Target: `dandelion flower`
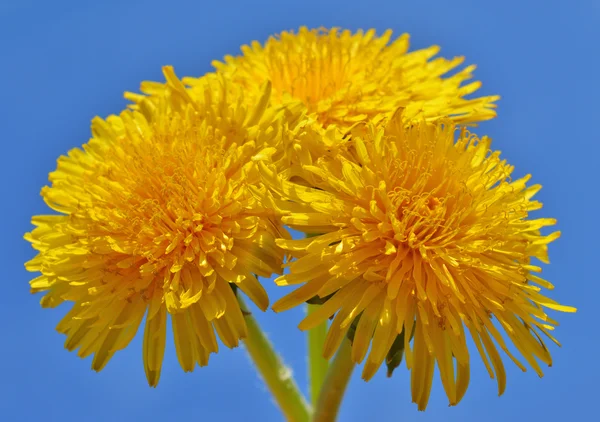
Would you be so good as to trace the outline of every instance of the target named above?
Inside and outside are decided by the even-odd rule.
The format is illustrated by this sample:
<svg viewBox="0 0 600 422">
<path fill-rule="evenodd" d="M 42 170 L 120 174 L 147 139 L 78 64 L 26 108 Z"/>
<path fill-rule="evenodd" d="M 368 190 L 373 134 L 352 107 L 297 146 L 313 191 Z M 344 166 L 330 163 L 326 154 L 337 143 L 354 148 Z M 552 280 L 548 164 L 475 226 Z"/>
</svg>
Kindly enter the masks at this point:
<svg viewBox="0 0 600 422">
<path fill-rule="evenodd" d="M 141 111 L 127 111 L 104 120 L 97 118 L 92 123 L 93 138 L 80 149 L 76 148 L 59 158 L 57 169 L 48 176 L 52 185 L 41 190 L 46 204 L 59 214 L 32 217 L 35 229 L 24 236 L 39 253 L 25 267 L 42 274 L 30 282 L 32 292 L 47 292 L 41 301 L 42 307 L 55 307 L 66 300 L 75 303 L 56 329 L 67 336 L 65 347 L 84 358 L 93 354 L 92 369 L 100 371 L 115 353 L 128 345 L 146 315 L 143 349 L 143 361 L 149 385 L 156 386 L 159 380 L 165 345 L 167 313 L 170 317 L 178 359 L 184 371 L 192 371 L 196 364 L 207 365 L 209 354 L 218 351 L 217 337 L 228 347 L 234 347 L 246 336 L 247 328 L 232 286 L 239 288 L 263 311 L 268 307 L 268 296 L 254 275 L 267 276 L 280 271 L 283 253 L 275 244 L 275 238 L 287 235 L 272 220 L 272 212 L 259 204 L 249 189 L 260 177 L 251 159 L 271 126 L 264 118 L 264 100 L 254 108 L 243 106 L 233 97 L 229 102 L 222 85 L 206 92 L 202 102 L 191 100 L 171 68 L 164 68 L 170 94 L 161 102 L 142 103 Z M 268 99 L 268 85 L 263 94 Z"/>
<path fill-rule="evenodd" d="M 221 78 L 229 82 L 227 86 L 234 96 L 249 104 L 256 104 L 262 96 L 262 87 L 268 80 L 273 86 L 268 106 L 272 113 L 280 113 L 285 127 L 274 140 L 272 153 L 279 172 L 289 178 L 298 173 L 297 167 L 326 155 L 335 155 L 338 149 L 345 149 L 348 131 L 358 122 L 383 120 L 399 107 L 403 107 L 405 120 L 409 122 L 422 119 L 433 120 L 449 116 L 455 122 L 474 123 L 495 117 L 495 102 L 499 97 L 493 96 L 465 99 L 482 85 L 477 81 L 465 84 L 472 76 L 475 66 L 468 66 L 448 78 L 444 75 L 457 69 L 463 61 L 462 56 L 452 59 L 434 58 L 440 48 L 435 46 L 409 53 L 408 34 L 403 35 L 390 43 L 392 32 L 388 31 L 378 38 L 374 30 L 353 32 L 346 30 L 312 30 L 302 27 L 298 33 L 284 32 L 268 40 L 263 47 L 258 41 L 242 48 L 243 56 L 226 56 L 224 62 L 214 61 L 216 73 L 208 73 L 199 78 L 189 77 L 183 79 L 188 97 L 202 99 L 206 90 Z M 149 104 L 170 93 L 168 84 L 146 80 L 141 85 L 142 94 L 127 92 L 124 96 L 132 101 L 131 108 L 139 109 L 141 103 Z"/>
<path fill-rule="evenodd" d="M 552 285 L 538 275 L 542 268 L 532 263 L 532 258 L 548 263 L 547 247 L 560 233 L 542 234 L 540 229 L 556 224 L 551 218 L 528 219 L 529 213 L 542 207 L 541 203 L 531 199 L 541 186 L 527 186 L 530 176 L 514 180 L 510 178 L 513 168 L 500 158 L 499 152 L 490 152 L 490 140 L 485 137 L 479 139 L 462 128 L 455 142 L 456 126 L 450 121 L 407 125 L 398 112 L 384 128 L 366 125 L 351 140 L 356 156 L 355 160 L 339 155 L 303 167 L 316 183 L 314 189 L 283 180 L 269 164 L 259 163 L 262 175 L 271 192 L 263 194 L 265 202 L 283 214 L 282 222 L 297 230 L 321 235 L 300 240 L 279 239 L 276 243 L 298 258 L 289 265 L 289 273 L 276 279 L 277 285 L 302 285 L 272 305 L 275 312 L 284 311 L 317 297 L 325 300 L 318 310 L 305 318 L 298 326 L 305 331 L 334 316 L 324 346 L 324 356 L 331 357 L 352 326 L 354 333 L 351 356 L 356 363 L 366 359 L 362 375 L 366 381 L 376 373 L 399 336 L 403 333 L 406 363 L 411 372 L 412 399 L 422 411 L 427 405 L 436 363 L 451 406 L 457 404 L 465 393 L 469 382 L 470 356 L 467 346 L 467 335 L 471 336 L 492 378 L 497 378 L 499 395 L 503 393 L 506 383 L 505 370 L 499 352 L 500 348 L 524 371 L 524 366 L 510 350 L 504 337 L 508 337 L 530 366 L 541 376 L 540 361 L 550 366 L 551 357 L 541 335 L 556 341 L 550 333 L 556 323 L 546 313 L 545 308 L 572 313 L 574 308 L 560 305 L 540 293 L 541 288 L 552 289 Z"/>
<path fill-rule="evenodd" d="M 499 97 L 493 96 L 464 99 L 480 87 L 480 82 L 463 83 L 471 79 L 475 66 L 468 66 L 448 77 L 443 75 L 454 70 L 463 62 L 464 58 L 433 58 L 439 51 L 438 45 L 409 53 L 409 36 L 405 34 L 390 42 L 393 33 L 390 29 L 378 37 L 374 30 L 352 32 L 335 28 L 330 30 L 301 27 L 298 32 L 284 32 L 268 39 L 264 46 L 256 41 L 241 48 L 243 56 L 225 56 L 224 62 L 214 61 L 213 65 L 219 73 L 244 88 L 249 99 L 260 96 L 258 88 L 268 79 L 273 85 L 272 105 L 280 106 L 300 101 L 324 128 L 333 123 L 345 129 L 357 122 L 388 115 L 399 107 L 405 107 L 405 117 L 410 120 L 420 118 L 433 119 L 448 115 L 457 122 L 470 123 L 489 119 L 495 116 L 494 103 Z M 201 78 L 187 78 L 183 81 L 190 85 L 198 84 Z"/>
</svg>

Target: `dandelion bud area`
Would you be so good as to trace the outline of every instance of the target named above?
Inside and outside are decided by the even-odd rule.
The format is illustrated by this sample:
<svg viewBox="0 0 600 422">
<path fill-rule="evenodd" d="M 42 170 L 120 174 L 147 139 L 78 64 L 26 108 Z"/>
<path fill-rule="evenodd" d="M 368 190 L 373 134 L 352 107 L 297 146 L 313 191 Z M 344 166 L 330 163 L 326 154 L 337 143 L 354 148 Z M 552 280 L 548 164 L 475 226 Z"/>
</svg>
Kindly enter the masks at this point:
<svg viewBox="0 0 600 422">
<path fill-rule="evenodd" d="M 407 34 L 392 40 L 390 32 L 300 29 L 242 47 L 242 55 L 213 62 L 215 73 L 179 79 L 170 65 L 163 68 L 165 82 L 143 82 L 140 93 L 126 93 L 131 106 L 119 114 L 93 120 L 90 141 L 60 157 L 41 195 L 53 213 L 32 217 L 33 229 L 24 236 L 38 254 L 26 264 L 26 270 L 39 273 L 30 283 L 32 293 L 44 292 L 40 305 L 51 308 L 70 301 L 73 306 L 56 328 L 66 336 L 65 347 L 82 358 L 92 357 L 92 369 L 99 371 L 143 329 L 142 359 L 149 386 L 158 386 L 169 324 L 182 370 L 208 365 L 210 354 L 245 343 L 247 351 L 287 420 L 334 420 L 354 365 L 360 364 L 364 381 L 372 379 L 384 363 L 394 382 L 405 382 L 400 366 L 409 370 L 412 399 L 422 411 L 428 404 L 436 365 L 449 405 L 458 405 L 468 389 L 472 357 L 480 358 L 502 394 L 507 385 L 504 355 L 521 369 L 532 368 L 539 376 L 552 362 L 546 338 L 559 345 L 552 333 L 557 323 L 546 311 L 575 312 L 545 295 L 555 286 L 541 276 L 541 264 L 549 264 L 548 245 L 560 237 L 553 218 L 538 217 L 542 204 L 533 198 L 541 188 L 530 175 L 518 178 L 488 137 L 476 134 L 472 124 L 495 117 L 495 96 L 473 97 L 481 82 L 468 82 L 475 66 L 456 70 L 464 58 L 436 58 L 438 46 L 410 52 Z M 300 331 L 323 330 L 323 336 L 309 337 L 309 345 L 332 364 L 319 367 L 327 374 L 309 373 L 324 384 L 313 383 L 315 401 L 309 406 L 282 361 L 240 298 L 245 295 L 263 312 L 271 306 L 264 285 L 276 273 L 275 285 L 288 287 L 287 294 L 272 304 L 270 317 L 310 302 L 311 310 L 298 325 Z M 290 236 L 288 228 L 305 233 L 307 237 Z"/>
</svg>

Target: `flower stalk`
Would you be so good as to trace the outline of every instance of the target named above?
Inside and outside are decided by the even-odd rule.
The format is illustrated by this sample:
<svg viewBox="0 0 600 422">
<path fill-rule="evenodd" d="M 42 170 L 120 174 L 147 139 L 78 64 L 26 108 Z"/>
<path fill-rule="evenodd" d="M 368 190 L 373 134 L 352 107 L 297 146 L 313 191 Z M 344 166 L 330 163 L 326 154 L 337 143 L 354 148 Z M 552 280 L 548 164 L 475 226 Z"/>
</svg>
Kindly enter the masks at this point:
<svg viewBox="0 0 600 422">
<path fill-rule="evenodd" d="M 354 369 L 355 365 L 351 358 L 351 342 L 345 338 L 337 353 L 332 361 L 321 388 L 321 392 L 315 406 L 312 422 L 331 422 L 336 420 L 347 387 Z"/>
<path fill-rule="evenodd" d="M 292 375 L 291 369 L 284 364 L 281 358 L 275 351 L 273 346 L 259 326 L 257 322 L 248 309 L 242 298 L 237 294 L 239 305 L 244 313 L 248 332 L 248 336 L 243 340 L 247 351 L 258 372 L 262 377 L 277 404 L 288 422 L 309 422 L 311 410 L 303 395 L 300 391 Z"/>
<path fill-rule="evenodd" d="M 308 345 L 308 361 L 309 381 L 311 402 L 316 403 L 318 399 L 327 371 L 329 364 L 328 360 L 323 357 L 323 347 L 327 333 L 327 322 L 323 322 L 314 328 L 308 331 L 307 337 Z M 317 310 L 320 305 L 307 304 L 307 312 L 309 315 Z"/>
</svg>

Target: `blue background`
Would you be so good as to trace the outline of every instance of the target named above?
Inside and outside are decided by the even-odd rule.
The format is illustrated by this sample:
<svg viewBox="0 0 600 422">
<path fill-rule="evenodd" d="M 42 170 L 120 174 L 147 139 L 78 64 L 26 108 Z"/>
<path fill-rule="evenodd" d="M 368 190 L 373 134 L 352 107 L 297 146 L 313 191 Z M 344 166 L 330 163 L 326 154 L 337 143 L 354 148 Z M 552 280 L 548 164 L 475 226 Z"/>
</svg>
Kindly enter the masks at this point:
<svg viewBox="0 0 600 422">
<path fill-rule="evenodd" d="M 122 91 L 137 89 L 141 80 L 162 80 L 161 65 L 172 64 L 180 76 L 201 74 L 210 70 L 210 60 L 237 53 L 241 44 L 302 25 L 332 27 L 393 29 L 396 34 L 411 32 L 413 49 L 439 43 L 445 56 L 466 55 L 468 63 L 478 63 L 477 78 L 485 82 L 480 94 L 501 94 L 499 118 L 481 125 L 478 133 L 491 135 L 504 156 L 516 166 L 516 175 L 534 174 L 533 182 L 545 185 L 539 196 L 546 206 L 539 215 L 557 218 L 564 237 L 550 246 L 552 264 L 544 269 L 546 277 L 558 286 L 551 296 L 562 303 L 579 307 L 578 314 L 555 315 L 562 323 L 556 332 L 564 347 L 551 347 L 555 363 L 541 380 L 531 370 L 524 374 L 507 360 L 508 388 L 500 399 L 476 352 L 472 350 L 472 381 L 466 396 L 458 407 L 449 408 L 439 380 L 435 382 L 428 411 L 419 414 L 410 399 L 409 373 L 402 365 L 391 380 L 381 371 L 369 384 L 363 382 L 356 371 L 341 411 L 340 421 L 532 420 L 590 420 L 597 409 L 600 334 L 598 328 L 598 179 L 599 58 L 600 3 L 596 1 L 369 1 L 176 1 L 1 1 L 0 6 L 0 79 L 2 83 L 0 139 L 3 156 L 1 169 L 2 285 L 0 292 L 0 414 L 4 420 L 214 420 L 282 420 L 242 349 L 214 354 L 209 366 L 187 375 L 180 370 L 169 338 L 161 382 L 157 389 L 148 388 L 144 377 L 139 336 L 125 351 L 119 353 L 99 375 L 89 369 L 90 360 L 83 361 L 63 349 L 64 338 L 53 329 L 69 306 L 43 311 L 26 284 L 34 276 L 25 272 L 22 264 L 34 254 L 21 235 L 30 229 L 29 216 L 48 212 L 38 193 L 60 154 L 87 141 L 91 117 L 117 113 L 126 106 Z M 256 315 L 293 369 L 301 386 L 306 390 L 304 336 L 294 328 L 303 315 L 301 310 L 276 316 L 271 312 Z M 266 282 L 273 301 L 285 294 Z"/>
</svg>

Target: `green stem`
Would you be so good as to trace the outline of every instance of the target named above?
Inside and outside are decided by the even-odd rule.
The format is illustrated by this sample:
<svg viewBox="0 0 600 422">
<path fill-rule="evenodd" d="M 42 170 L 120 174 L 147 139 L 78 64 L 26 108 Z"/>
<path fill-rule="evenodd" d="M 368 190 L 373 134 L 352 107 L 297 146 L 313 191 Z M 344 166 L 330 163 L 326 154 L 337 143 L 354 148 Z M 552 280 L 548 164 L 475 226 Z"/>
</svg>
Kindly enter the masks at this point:
<svg viewBox="0 0 600 422">
<path fill-rule="evenodd" d="M 311 402 L 316 404 L 328 367 L 328 360 L 323 357 L 323 348 L 327 332 L 327 322 L 325 321 L 316 327 L 308 331 L 308 364 Z M 320 305 L 307 304 L 307 313 L 310 314 L 319 308 Z"/>
<path fill-rule="evenodd" d="M 314 422 L 331 422 L 335 421 L 348 384 L 355 366 L 351 359 L 351 345 L 349 339 L 344 339 L 339 349 L 332 362 L 321 389 L 321 393 L 316 404 L 312 420 Z"/>
<path fill-rule="evenodd" d="M 311 410 L 299 389 L 292 375 L 291 370 L 282 361 L 252 315 L 248 310 L 242 298 L 238 295 L 238 301 L 244 314 L 248 330 L 248 335 L 244 340 L 247 351 L 261 376 L 272 394 L 275 401 L 288 421 L 297 422 L 309 422 Z"/>
</svg>

